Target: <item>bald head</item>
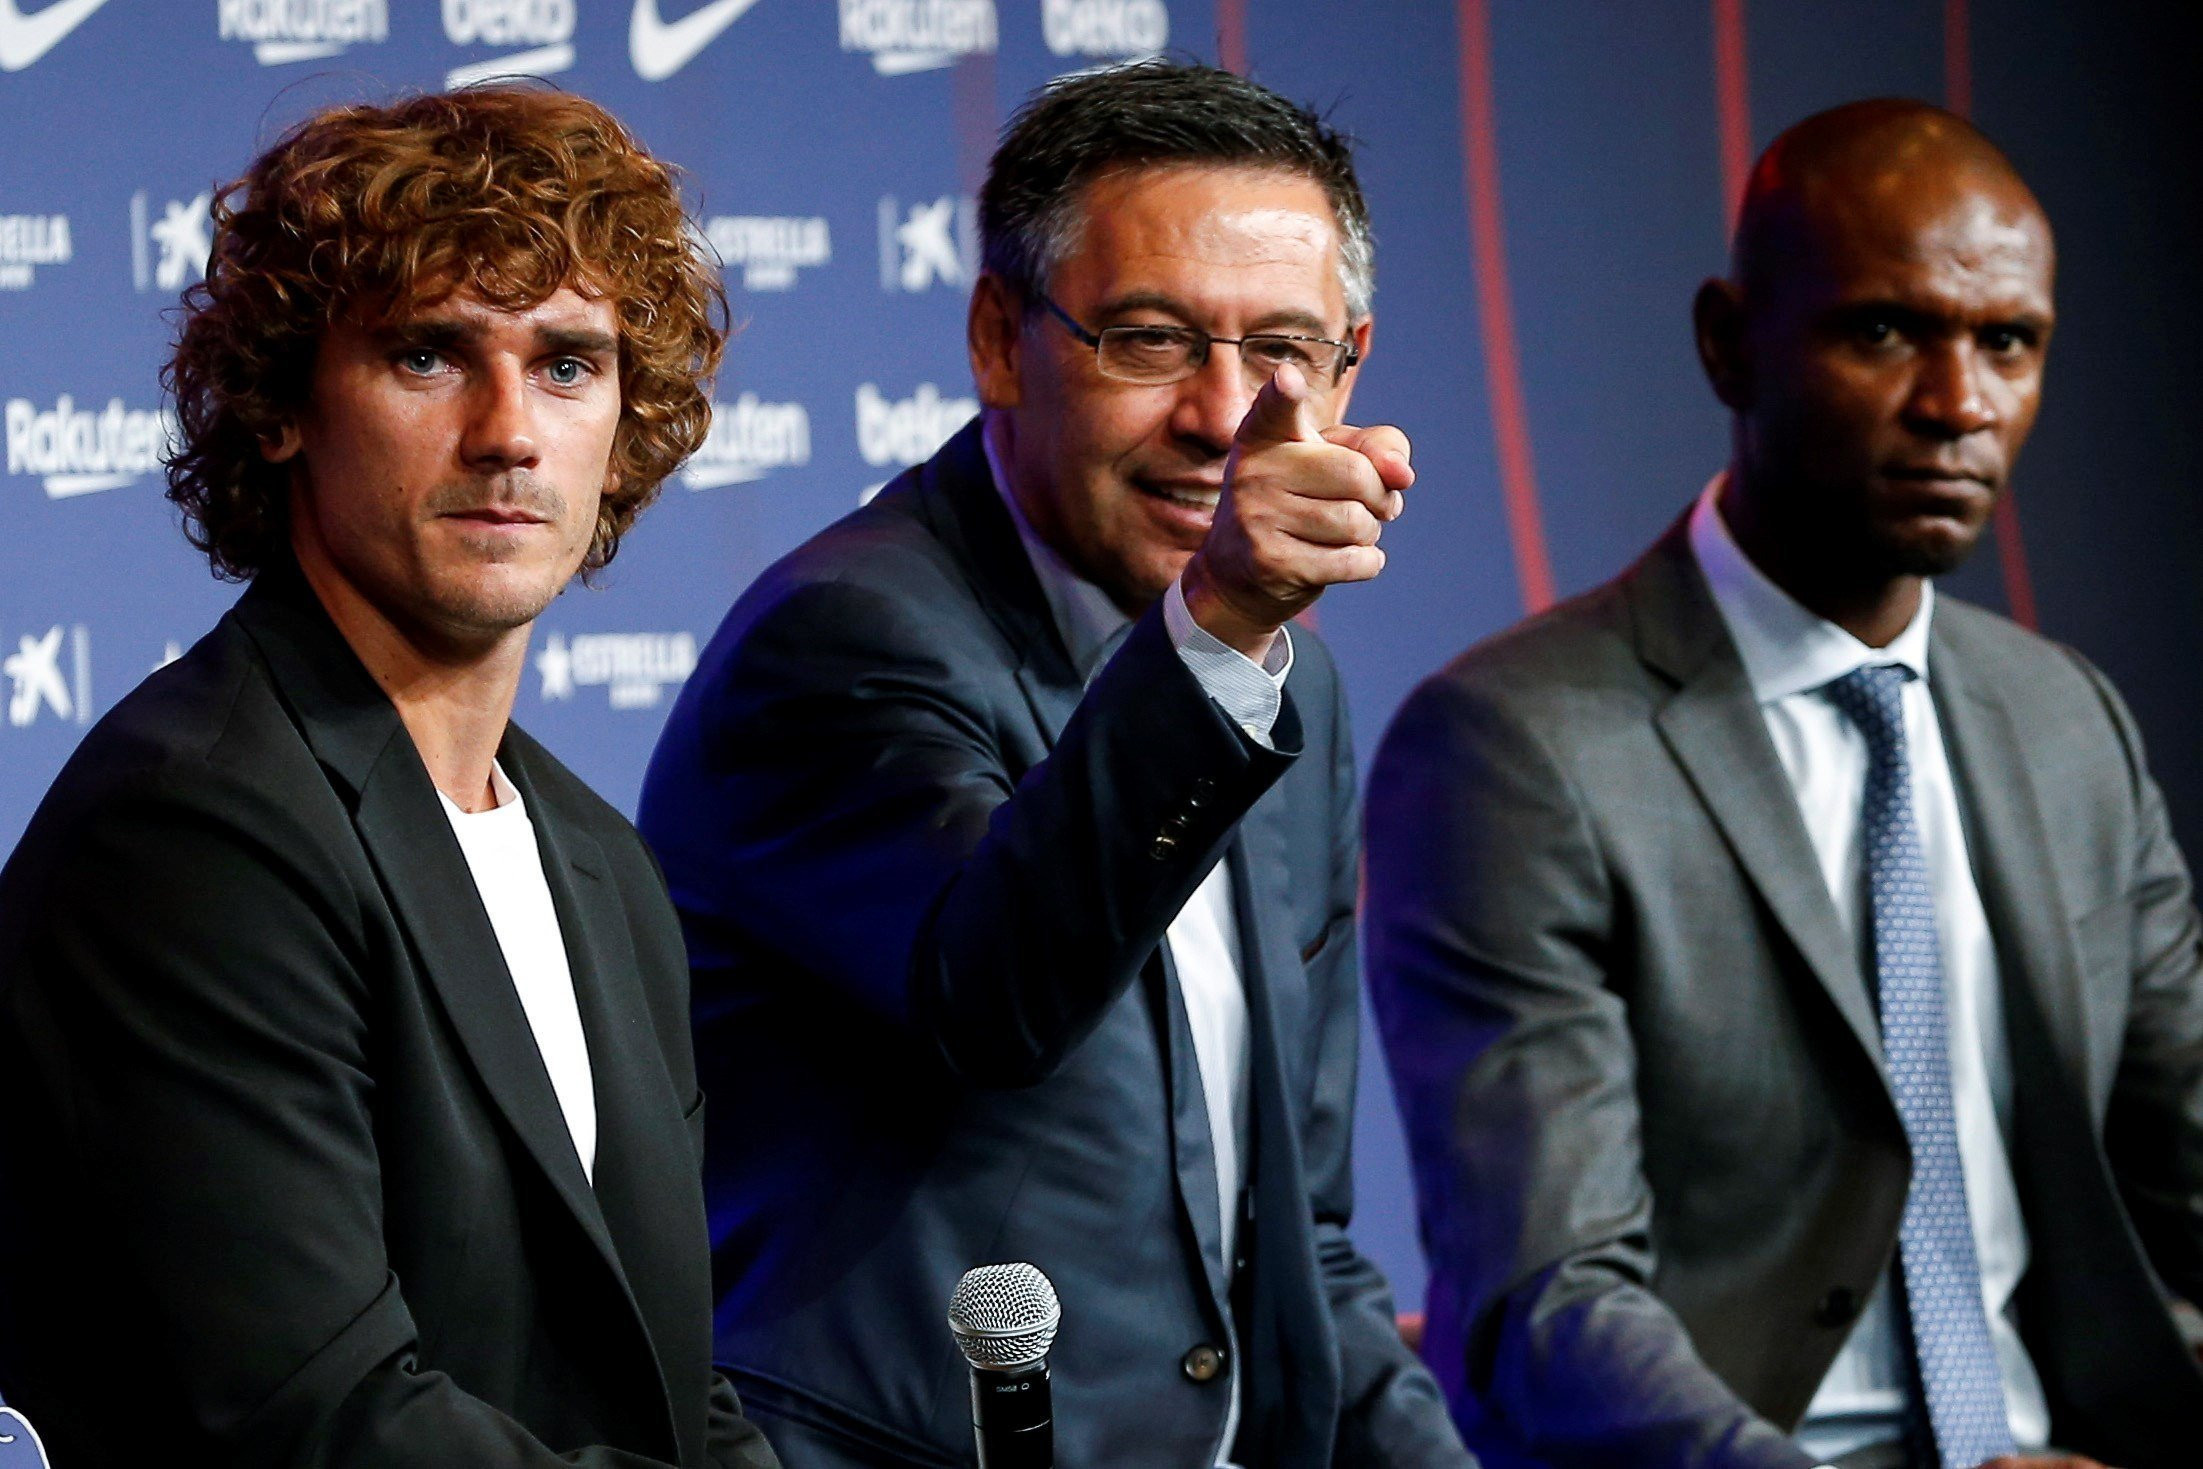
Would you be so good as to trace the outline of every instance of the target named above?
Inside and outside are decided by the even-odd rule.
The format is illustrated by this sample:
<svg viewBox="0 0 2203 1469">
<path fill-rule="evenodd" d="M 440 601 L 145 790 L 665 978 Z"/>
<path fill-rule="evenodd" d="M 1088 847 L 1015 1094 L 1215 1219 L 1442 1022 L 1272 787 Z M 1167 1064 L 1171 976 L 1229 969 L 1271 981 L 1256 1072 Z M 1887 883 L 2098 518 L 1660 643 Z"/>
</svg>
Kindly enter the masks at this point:
<svg viewBox="0 0 2203 1469">
<path fill-rule="evenodd" d="M 1821 113 L 1784 132 L 1755 165 L 1740 212 L 1729 275 L 1701 286 L 1694 312 L 1699 351 L 1715 392 L 1734 414 L 1733 454 L 1722 511 L 1749 556 L 1804 604 L 1863 635 L 1901 630 L 1923 577 L 1954 569 L 1973 548 L 2034 419 L 2052 318 L 2053 242 L 2040 205 L 2002 153 L 1965 120 L 1922 102 L 1874 99 Z"/>
<path fill-rule="evenodd" d="M 1818 262 L 1819 248 L 1829 235 L 1863 232 L 1885 236 L 1908 228 L 1923 215 L 1961 200 L 1995 215 L 2010 228 L 2037 231 L 2046 245 L 2051 237 L 2048 222 L 2034 196 L 2004 154 L 1970 122 L 1942 109 L 1917 100 L 1886 98 L 1854 102 L 1810 116 L 1781 134 L 1759 158 L 1749 177 L 1732 245 L 1730 279 L 1750 293 Z"/>
</svg>

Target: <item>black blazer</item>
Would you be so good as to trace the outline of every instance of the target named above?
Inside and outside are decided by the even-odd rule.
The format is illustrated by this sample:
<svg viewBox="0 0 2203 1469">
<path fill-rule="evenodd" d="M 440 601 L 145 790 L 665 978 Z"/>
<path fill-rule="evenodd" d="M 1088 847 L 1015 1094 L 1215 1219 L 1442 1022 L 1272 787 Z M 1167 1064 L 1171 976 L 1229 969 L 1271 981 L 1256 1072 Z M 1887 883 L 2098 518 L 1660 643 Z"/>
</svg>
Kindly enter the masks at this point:
<svg viewBox="0 0 2203 1469">
<path fill-rule="evenodd" d="M 982 1261 L 1030 1259 L 1055 1281 L 1065 1316 L 1052 1358 L 1059 1463 L 1087 1466 L 1205 1465 L 1225 1422 L 1225 1380 L 1205 1354 L 1238 1334 L 1246 1349 L 1241 1461 L 1263 1469 L 1468 1463 L 1428 1376 L 1400 1343 L 1383 1281 L 1347 1239 L 1358 1014 L 1354 769 L 1337 678 L 1317 638 L 1302 632 L 1272 752 L 1249 741 L 1201 691 L 1152 611 L 1084 688 L 987 469 L 977 427 L 770 570 L 737 602 L 672 714 L 645 787 L 640 822 L 666 864 L 694 962 L 699 1061 L 719 1103 L 706 1172 L 719 1275 L 719 1353 L 790 1466 L 968 1465 L 973 1459 L 966 1374 L 942 1321 L 957 1276 Z M 1237 1286 L 1227 1297 L 1206 1115 L 1183 1004 L 1160 939 L 1218 856 L 1230 863 L 1250 1013 L 1251 1201 Z"/>
<path fill-rule="evenodd" d="M 40 1427 L 58 1465 L 225 1463 L 248 1465 L 772 1464 L 709 1360 L 707 1255 L 697 1172 L 703 1105 L 693 1077 L 678 931 L 649 858 L 627 824 L 521 731 L 509 730 L 499 758 L 528 803 L 566 943 L 594 1074 L 600 1141 L 594 1190 L 585 1178 L 486 915 L 427 773 L 400 721 L 295 572 L 267 570 L 209 636 L 126 698 L 84 739 L 0 877 L 0 1392 Z"/>
<path fill-rule="evenodd" d="M 1679 524 L 1622 578 L 1468 652 L 1411 696 L 1378 754 L 1369 803 L 1370 974 L 1414 1155 L 1433 1269 L 1427 1350 L 1474 1444 L 1493 1464 L 1593 1469 L 1806 1469 L 1791 1432 L 1892 1259 L 1911 1163 L 1886 1079 L 1868 975 L 1842 927 L 1746 674 Z M 1954 598 L 1936 599 L 1928 671 L 1999 963 L 2014 1079 L 2011 1155 L 2032 1250 L 2017 1317 L 2052 1407 L 2054 1441 L 2128 1469 L 2178 1469 L 2198 1462 L 2203 1379 L 2177 1335 L 2162 1293 L 2203 1300 L 2203 950 L 2189 880 L 2130 718 L 2103 676 L 2076 655 Z"/>
</svg>

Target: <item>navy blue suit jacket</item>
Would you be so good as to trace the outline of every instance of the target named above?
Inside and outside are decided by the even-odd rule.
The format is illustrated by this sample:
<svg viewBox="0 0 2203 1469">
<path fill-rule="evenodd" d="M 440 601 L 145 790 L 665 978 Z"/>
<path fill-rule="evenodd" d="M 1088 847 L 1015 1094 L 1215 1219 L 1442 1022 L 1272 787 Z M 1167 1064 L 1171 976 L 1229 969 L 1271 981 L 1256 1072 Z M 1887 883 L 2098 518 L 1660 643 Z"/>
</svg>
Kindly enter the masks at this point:
<svg viewBox="0 0 2203 1469">
<path fill-rule="evenodd" d="M 1252 743 L 1204 696 L 1152 610 L 1084 689 L 986 466 L 977 426 L 769 571 L 737 602 L 673 713 L 645 785 L 640 822 L 664 861 L 691 950 L 700 1066 L 716 1101 L 707 1150 L 721 1357 L 790 1466 L 972 1463 L 966 1372 L 942 1320 L 956 1278 L 978 1263 L 1023 1258 L 1049 1273 L 1064 1306 L 1053 1369 L 1060 1464 L 1205 1466 L 1226 1419 L 1226 1378 L 1186 1370 L 1193 1348 L 1245 1343 L 1241 1462 L 1264 1466 L 1467 1464 L 1431 1379 L 1398 1340 L 1385 1284 L 1349 1242 L 1351 1114 L 1357 1057 L 1355 773 L 1335 670 L 1313 636 L 1302 635 L 1272 751 Z M 1182 999 L 1161 942 L 1167 925 L 1219 856 L 1230 863 L 1250 1011 L 1252 1141 L 1241 1270 L 1228 1290 L 1206 1116 Z"/>
</svg>

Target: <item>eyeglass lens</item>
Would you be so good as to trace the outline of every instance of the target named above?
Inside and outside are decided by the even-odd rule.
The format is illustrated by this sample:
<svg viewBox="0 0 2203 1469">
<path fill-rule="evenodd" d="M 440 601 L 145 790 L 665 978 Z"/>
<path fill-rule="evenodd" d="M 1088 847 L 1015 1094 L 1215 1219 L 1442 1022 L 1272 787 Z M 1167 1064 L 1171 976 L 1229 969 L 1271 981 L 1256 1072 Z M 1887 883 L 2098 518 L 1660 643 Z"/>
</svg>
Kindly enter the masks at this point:
<svg viewBox="0 0 2203 1469">
<path fill-rule="evenodd" d="M 1102 330 L 1097 351 L 1101 368 L 1107 374 L 1128 381 L 1157 384 L 1182 380 L 1197 371 L 1215 345 L 1229 345 L 1179 327 L 1117 326 Z M 1300 370 L 1314 387 L 1329 387 L 1343 369 L 1345 349 L 1334 343 L 1279 335 L 1252 335 L 1237 344 L 1243 373 L 1251 388 L 1267 383 L 1281 366 L 1291 365 Z"/>
</svg>

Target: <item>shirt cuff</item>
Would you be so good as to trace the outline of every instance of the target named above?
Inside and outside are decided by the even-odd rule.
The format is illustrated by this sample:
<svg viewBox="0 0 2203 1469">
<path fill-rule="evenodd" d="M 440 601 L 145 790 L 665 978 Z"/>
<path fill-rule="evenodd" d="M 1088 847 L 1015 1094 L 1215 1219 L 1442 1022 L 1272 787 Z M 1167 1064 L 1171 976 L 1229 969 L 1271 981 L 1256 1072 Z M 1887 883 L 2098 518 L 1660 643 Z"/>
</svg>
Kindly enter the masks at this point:
<svg viewBox="0 0 2203 1469">
<path fill-rule="evenodd" d="M 1260 665 L 1200 627 L 1187 609 L 1181 585 L 1174 581 L 1164 595 L 1163 614 L 1167 630 L 1177 653 L 1210 698 L 1251 738 L 1266 749 L 1274 747 L 1271 734 L 1282 705 L 1282 690 L 1294 659 L 1289 629 L 1281 628 Z"/>
</svg>

